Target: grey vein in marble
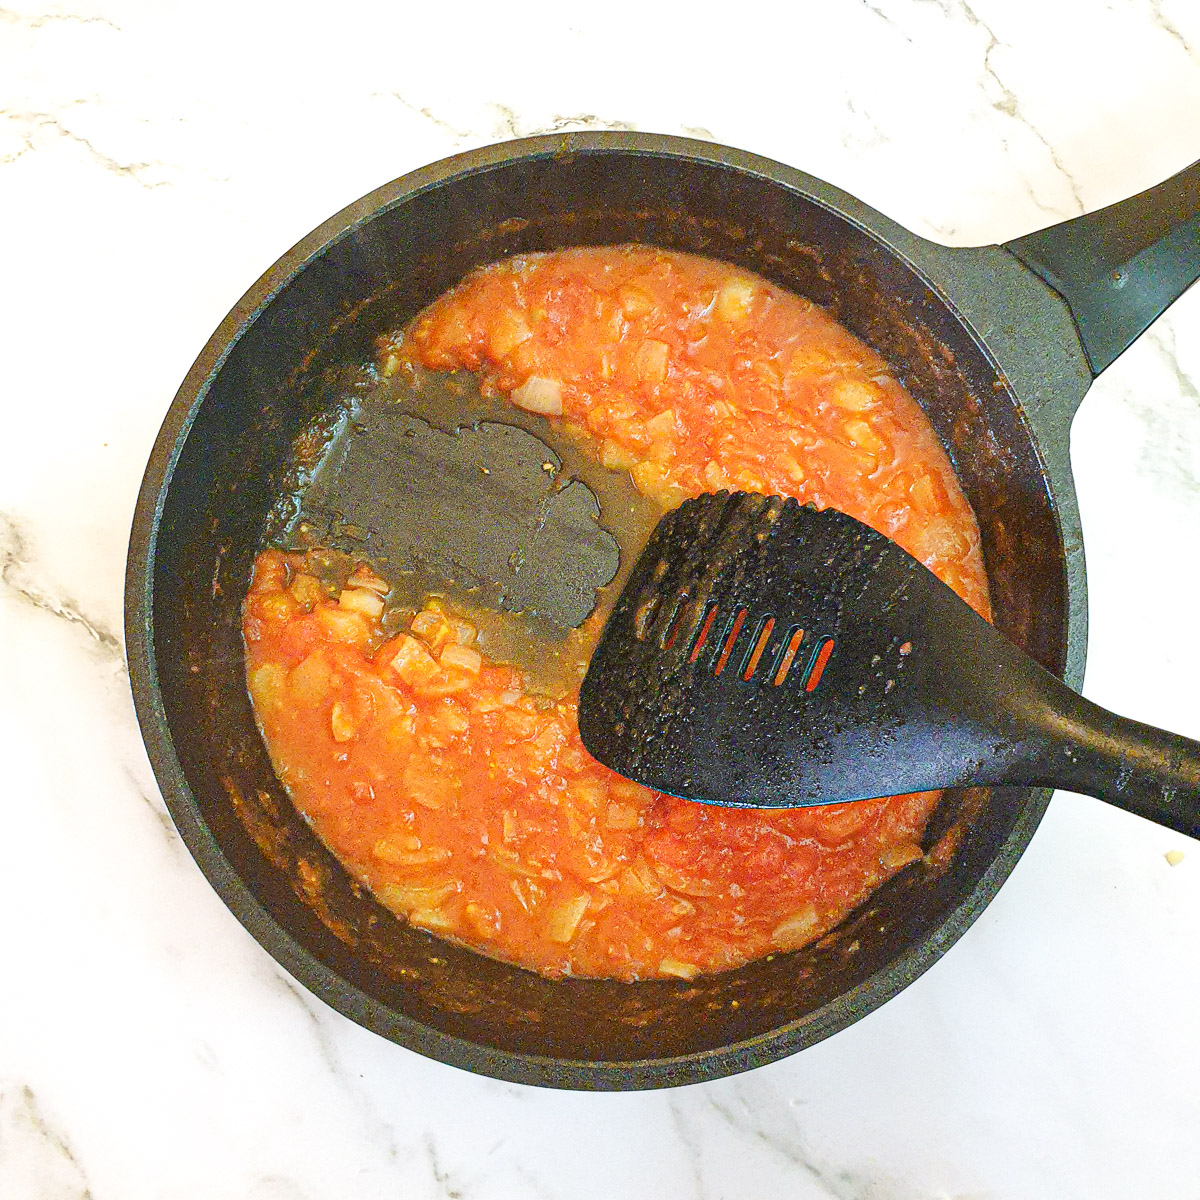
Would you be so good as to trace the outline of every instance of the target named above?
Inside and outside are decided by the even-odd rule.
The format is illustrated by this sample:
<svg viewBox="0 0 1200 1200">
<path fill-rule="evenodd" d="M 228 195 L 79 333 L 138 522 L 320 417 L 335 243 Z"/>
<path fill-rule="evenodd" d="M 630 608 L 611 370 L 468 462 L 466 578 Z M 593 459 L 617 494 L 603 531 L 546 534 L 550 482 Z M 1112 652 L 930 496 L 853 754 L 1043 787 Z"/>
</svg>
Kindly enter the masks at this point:
<svg viewBox="0 0 1200 1200">
<path fill-rule="evenodd" d="M 521 1187 L 520 1194 L 523 1200 L 556 1200 L 562 1194 L 550 1190 L 523 1165 L 517 1164 L 513 1172 L 516 1180 L 520 1181 Z"/>
<path fill-rule="evenodd" d="M 1199 54 L 1182 32 L 1165 14 L 1162 10 L 1161 0 L 1149 0 L 1149 11 L 1153 23 L 1181 46 L 1190 57 L 1197 58 Z"/>
<path fill-rule="evenodd" d="M 31 536 L 14 515 L 0 512 L 0 584 L 16 599 L 50 615 L 80 627 L 95 643 L 102 656 L 125 672 L 126 668 L 122 643 L 118 635 L 110 630 L 100 621 L 86 614 L 76 602 L 52 584 L 38 579 Z"/>
<path fill-rule="evenodd" d="M 999 39 L 991 28 L 974 10 L 966 0 L 918 0 L 918 2 L 935 7 L 952 20 L 957 13 L 971 27 L 981 32 L 987 39 L 982 58 L 983 75 L 999 93 L 998 98 L 989 98 L 994 110 L 1016 122 L 1030 133 L 1044 149 L 1050 162 L 1066 184 L 1073 201 L 1075 215 L 1086 210 L 1076 181 L 1061 160 L 1053 145 L 1022 110 L 1017 96 L 1003 80 L 992 61 L 993 54 L 1000 47 L 1012 49 Z M 1025 189 L 1032 202 L 1041 210 L 1059 219 L 1074 215 L 1039 199 L 1029 179 L 1022 175 Z M 1010 148 L 1008 139 L 1002 136 L 1001 141 L 1006 151 Z"/>
<path fill-rule="evenodd" d="M 408 110 L 430 122 L 434 127 L 454 138 L 456 143 L 480 136 L 495 138 L 521 138 L 580 129 L 636 131 L 636 124 L 628 121 L 603 118 L 593 113 L 554 114 L 548 122 L 537 124 L 528 122 L 509 106 L 498 102 L 489 102 L 487 106 L 498 114 L 498 119 L 493 120 L 487 132 L 482 135 L 471 129 L 461 129 L 440 116 L 429 107 L 416 104 L 395 90 L 386 93 L 378 92 L 372 95 L 394 99 Z M 680 126 L 681 135 L 707 141 L 716 141 L 715 135 L 706 126 Z"/>
<path fill-rule="evenodd" d="M 1146 393 L 1139 387 L 1130 390 L 1127 403 L 1136 412 L 1145 430 L 1146 442 L 1141 456 L 1148 475 L 1169 478 L 1180 495 L 1200 493 L 1200 464 L 1190 451 L 1190 443 L 1181 440 L 1169 409 L 1164 407 L 1151 391 Z M 1152 347 L 1177 387 L 1181 398 L 1195 403 L 1200 418 L 1200 388 L 1182 368 L 1177 356 L 1174 331 L 1168 321 L 1160 321 L 1143 336 L 1148 346 Z"/>
<path fill-rule="evenodd" d="M 69 13 L 24 13 L 0 7 L 0 21 L 33 29 L 39 29 L 53 23 L 99 24 L 120 32 L 120 26 L 104 16 L 86 16 Z"/>
<path fill-rule="evenodd" d="M 854 151 L 867 151 L 886 144 L 889 140 L 888 136 L 869 113 L 855 104 L 852 97 L 846 96 L 846 107 L 854 125 L 861 126 L 865 129 L 865 133 L 861 133 L 855 128 L 848 126 L 841 136 L 841 143 L 846 149 Z"/>
<path fill-rule="evenodd" d="M 703 1166 L 701 1160 L 700 1149 L 693 1134 L 688 1110 L 691 1106 L 681 1097 L 667 1095 L 668 1111 L 678 1137 L 685 1151 L 684 1158 L 691 1170 L 696 1200 L 709 1200 L 705 1186 Z"/>
<path fill-rule="evenodd" d="M 305 1017 L 324 1062 L 334 1076 L 341 1076 L 343 1073 L 334 1048 L 320 1019 L 311 1006 L 309 994 L 280 970 L 275 969 L 272 973 L 273 981 L 296 1002 Z"/>
<path fill-rule="evenodd" d="M 164 164 L 152 161 L 122 162 L 108 155 L 98 148 L 86 137 L 69 128 L 57 114 L 46 112 L 0 110 L 0 116 L 15 126 L 23 147 L 15 153 L 0 157 L 0 165 L 11 163 L 38 149 L 35 139 L 38 132 L 48 131 L 67 141 L 81 146 L 95 163 L 110 173 L 129 178 L 148 190 L 169 186 L 168 180 L 144 179 L 144 174 L 155 169 L 164 170 Z M 71 105 L 81 104 L 86 101 L 76 99 Z"/>
<path fill-rule="evenodd" d="M 992 62 L 992 55 L 999 46 L 1003 45 L 988 25 L 979 18 L 964 0 L 954 0 L 969 22 L 982 30 L 988 39 L 983 58 L 983 67 L 986 74 L 1000 91 L 1000 99 L 993 102 L 993 108 L 1016 121 L 1026 128 L 1044 148 L 1052 164 L 1065 181 L 1074 202 L 1076 213 L 1082 213 L 1085 207 L 1074 179 L 1061 160 L 1056 150 L 1047 138 L 1022 111 L 1016 94 L 1004 83 Z M 1053 216 L 1060 217 L 1070 215 L 1053 206 L 1046 205 L 1039 199 L 1030 182 L 1026 179 L 1025 184 L 1028 195 L 1039 208 Z M 1007 138 L 1003 141 L 1007 149 Z"/>
<path fill-rule="evenodd" d="M 431 122 L 438 129 L 449 134 L 459 141 L 472 137 L 470 131 L 460 130 L 435 114 L 426 106 L 419 106 L 408 99 L 399 92 L 392 91 L 385 93 L 373 93 L 377 96 L 384 96 L 394 99 L 407 109 Z"/>
<path fill-rule="evenodd" d="M 168 843 L 180 861 L 190 861 L 190 857 L 185 855 L 181 838 L 170 816 L 157 792 L 152 793 L 142 786 L 132 769 L 123 764 L 122 771 L 130 787 L 142 802 L 150 809 L 161 828 Z"/>
<path fill-rule="evenodd" d="M 833 1200 L 865 1200 L 858 1189 L 847 1191 L 843 1185 L 852 1180 L 848 1173 L 842 1172 L 835 1175 L 814 1162 L 806 1150 L 798 1129 L 789 1137 L 785 1133 L 768 1129 L 761 1104 L 749 1101 L 738 1087 L 736 1105 L 723 1102 L 715 1092 L 707 1097 L 707 1106 L 722 1122 L 743 1139 L 760 1146 L 799 1170 Z"/>
<path fill-rule="evenodd" d="M 65 1136 L 46 1119 L 32 1089 L 26 1085 L 0 1089 L 0 1195 L 10 1200 L 36 1196 L 38 1200 L 93 1200 L 85 1172 Z"/>
<path fill-rule="evenodd" d="M 636 130 L 636 125 L 627 121 L 605 119 L 593 114 L 554 115 L 549 122 L 538 125 L 528 124 L 513 108 L 498 102 L 489 102 L 489 106 L 499 114 L 499 123 L 494 129 L 495 134 L 518 138 L 559 132 L 577 128 L 623 130 Z"/>
<path fill-rule="evenodd" d="M 1168 319 L 1157 324 L 1149 333 L 1148 340 L 1158 348 L 1173 375 L 1181 395 L 1195 401 L 1200 405 L 1200 389 L 1190 376 L 1182 369 L 1177 356 L 1175 332 Z"/>
<path fill-rule="evenodd" d="M 733 1134 L 744 1143 L 765 1151 L 808 1180 L 817 1190 L 816 1194 L 831 1200 L 919 1200 L 909 1189 L 898 1191 L 876 1174 L 856 1169 L 832 1167 L 819 1161 L 807 1148 L 802 1130 L 794 1118 L 785 1113 L 786 1103 L 773 1088 L 764 1088 L 761 1081 L 750 1082 L 735 1080 L 718 1086 L 707 1094 L 698 1114 L 711 1113 Z M 705 1184 L 705 1172 L 699 1160 L 698 1131 L 690 1128 L 688 1107 L 672 1098 L 670 1110 L 683 1142 L 689 1148 L 699 1200 L 711 1200 Z M 732 1100 L 726 1098 L 732 1090 Z"/>
<path fill-rule="evenodd" d="M 489 101 L 486 106 L 496 114 L 486 132 L 459 128 L 434 112 L 431 107 L 419 105 L 397 91 L 373 94 L 394 99 L 404 107 L 425 119 L 442 132 L 450 135 L 458 142 L 477 137 L 496 138 L 522 138 L 577 129 L 590 129 L 635 130 L 637 125 L 627 121 L 606 119 L 590 113 L 568 114 L 554 114 L 549 121 L 539 124 L 528 122 L 509 106 L 499 102 Z M 712 134 L 701 126 L 684 129 L 687 134 L 712 140 Z"/>
<path fill-rule="evenodd" d="M 372 1130 L 371 1138 L 376 1145 L 386 1148 L 386 1157 L 391 1164 L 397 1164 L 402 1160 L 403 1151 L 395 1136 L 395 1127 L 371 1103 L 366 1093 L 351 1074 L 346 1071 L 330 1036 L 328 1027 L 314 1003 L 312 995 L 288 977 L 273 961 L 270 965 L 272 979 L 296 1002 L 310 1027 L 315 1044 L 322 1059 L 342 1095 L 348 1098 L 362 1119 Z"/>
<path fill-rule="evenodd" d="M 293 1179 L 277 1174 L 272 1174 L 261 1178 L 254 1183 L 246 1197 L 246 1200 L 309 1200 L 310 1194 Z"/>
<path fill-rule="evenodd" d="M 433 1180 L 440 1190 L 440 1194 L 448 1200 L 463 1200 L 465 1193 L 457 1187 L 452 1185 L 452 1173 L 448 1171 L 441 1165 L 434 1140 L 432 1134 L 426 1133 L 423 1139 L 424 1150 L 428 1159 Z"/>
<path fill-rule="evenodd" d="M 861 0 L 863 7 L 900 36 L 911 45 L 914 41 L 912 37 L 880 7 L 869 0 Z"/>
</svg>

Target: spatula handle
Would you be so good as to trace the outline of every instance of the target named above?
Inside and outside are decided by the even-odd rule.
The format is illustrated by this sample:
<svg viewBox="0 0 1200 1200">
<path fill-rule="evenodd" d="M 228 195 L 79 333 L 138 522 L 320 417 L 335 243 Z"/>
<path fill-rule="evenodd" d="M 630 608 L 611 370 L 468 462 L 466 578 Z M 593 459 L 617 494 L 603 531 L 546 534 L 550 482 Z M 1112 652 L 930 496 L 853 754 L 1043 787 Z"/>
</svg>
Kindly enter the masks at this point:
<svg viewBox="0 0 1200 1200">
<path fill-rule="evenodd" d="M 1054 734 L 1038 757 L 1037 768 L 1045 778 L 1028 780 L 1094 796 L 1191 837 L 1200 837 L 1200 742 L 1119 716 L 1075 695 L 1069 714 L 1056 714 Z"/>
</svg>

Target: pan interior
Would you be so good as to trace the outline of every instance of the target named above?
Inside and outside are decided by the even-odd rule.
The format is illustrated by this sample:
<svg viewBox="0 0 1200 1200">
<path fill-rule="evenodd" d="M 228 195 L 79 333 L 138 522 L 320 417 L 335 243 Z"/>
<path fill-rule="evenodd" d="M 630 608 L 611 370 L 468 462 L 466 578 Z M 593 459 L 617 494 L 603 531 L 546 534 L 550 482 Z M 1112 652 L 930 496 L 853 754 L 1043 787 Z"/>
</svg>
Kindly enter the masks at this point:
<svg viewBox="0 0 1200 1200">
<path fill-rule="evenodd" d="M 192 849 L 239 916 L 295 975 L 345 1014 L 406 1046 L 482 1073 L 555 1086 L 622 1088 L 693 1082 L 775 1059 L 844 1027 L 912 980 L 967 926 L 995 889 L 984 881 L 999 860 L 1016 858 L 1045 802 L 1036 793 L 999 789 L 948 794 L 928 829 L 929 861 L 907 867 L 839 928 L 813 947 L 691 982 L 550 981 L 442 942 L 395 919 L 353 883 L 298 817 L 276 779 L 252 717 L 244 679 L 239 611 L 267 515 L 279 493 L 294 437 L 329 404 L 345 364 L 368 361 L 377 335 L 401 324 L 472 269 L 514 253 L 636 241 L 727 260 L 812 299 L 884 356 L 928 414 L 949 452 L 979 520 L 997 624 L 1010 638 L 1060 674 L 1065 660 L 1066 588 L 1061 539 L 1034 441 L 996 367 L 933 289 L 879 239 L 820 202 L 781 183 L 716 162 L 673 155 L 599 151 L 518 158 L 444 179 L 410 195 L 401 180 L 369 218 L 341 232 L 295 271 L 266 307 L 237 327 L 221 366 L 175 401 L 194 409 L 166 490 L 151 552 L 152 644 L 168 737 L 186 782 L 168 801 Z"/>
</svg>

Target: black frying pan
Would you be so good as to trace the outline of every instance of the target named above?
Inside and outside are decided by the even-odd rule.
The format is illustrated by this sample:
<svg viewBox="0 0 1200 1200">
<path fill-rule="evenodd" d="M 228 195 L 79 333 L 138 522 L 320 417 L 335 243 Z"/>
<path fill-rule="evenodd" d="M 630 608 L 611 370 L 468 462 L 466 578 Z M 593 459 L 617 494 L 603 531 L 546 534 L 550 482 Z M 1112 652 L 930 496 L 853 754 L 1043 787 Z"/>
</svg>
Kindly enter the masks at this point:
<svg viewBox="0 0 1200 1200">
<path fill-rule="evenodd" d="M 926 836 L 937 852 L 903 870 L 834 932 L 813 946 L 717 976 L 634 984 L 577 980 L 553 982 L 446 944 L 393 918 L 349 879 L 295 813 L 275 778 L 252 717 L 243 679 L 240 608 L 266 514 L 276 496 L 293 438 L 327 402 L 338 365 L 370 359 L 376 334 L 400 325 L 473 268 L 516 252 L 636 240 L 740 263 L 819 303 L 889 360 L 938 429 L 979 519 L 997 626 L 1074 687 L 1083 679 L 1086 604 L 1082 547 L 1068 454 L 1069 421 L 1092 380 L 1200 271 L 1200 163 L 1138 198 L 998 248 L 950 249 L 926 242 L 833 187 L 772 161 L 710 144 L 652 135 L 605 133 L 529 139 L 473 151 L 403 177 L 343 210 L 287 254 L 246 294 L 205 347 L 171 406 L 147 468 L 133 527 L 127 578 L 126 633 L 134 697 L 151 760 L 178 829 L 209 880 L 248 929 L 295 977 L 344 1014 L 396 1042 L 456 1066 L 524 1083 L 597 1089 L 628 1089 L 698 1082 L 766 1063 L 824 1039 L 890 998 L 932 964 L 986 906 L 1029 841 L 1050 797 L 1046 791 L 995 788 L 948 793 Z"/>
</svg>

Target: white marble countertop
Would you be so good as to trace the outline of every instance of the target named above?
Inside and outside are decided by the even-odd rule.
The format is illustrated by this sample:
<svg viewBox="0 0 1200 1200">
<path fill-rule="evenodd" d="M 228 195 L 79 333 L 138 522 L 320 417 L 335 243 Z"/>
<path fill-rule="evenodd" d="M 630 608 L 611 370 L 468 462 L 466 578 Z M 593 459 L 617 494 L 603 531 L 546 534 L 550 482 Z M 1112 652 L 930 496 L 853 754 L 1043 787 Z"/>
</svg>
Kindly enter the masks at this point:
<svg viewBox="0 0 1200 1200">
<path fill-rule="evenodd" d="M 819 4 L 740 4 L 732 14 L 654 3 L 488 5 L 136 0 L 10 0 L 0 13 L 0 744 L 5 760 L 0 847 L 0 1198 L 40 1200 L 627 1197 L 631 1200 L 1055 1200 L 1200 1196 L 1200 845 L 1086 798 L 1060 794 L 1010 882 L 957 946 L 903 995 L 817 1048 L 738 1078 L 671 1091 L 620 1095 L 556 1093 L 474 1077 L 403 1050 L 351 1024 L 290 981 L 217 899 L 173 831 L 139 738 L 121 652 L 121 601 L 127 533 L 145 459 L 174 391 L 208 336 L 249 283 L 314 225 L 371 188 L 447 153 L 517 135 L 586 125 L 693 134 L 772 156 L 837 184 L 924 235 L 958 245 L 999 241 L 1134 193 L 1200 156 L 1200 7 L 1192 0 L 832 0 Z M 1193 289 L 1096 383 L 1074 424 L 1073 454 L 1088 552 L 1092 635 L 1085 693 L 1115 709 L 1200 738 L 1200 552 L 1200 289 Z"/>
</svg>

